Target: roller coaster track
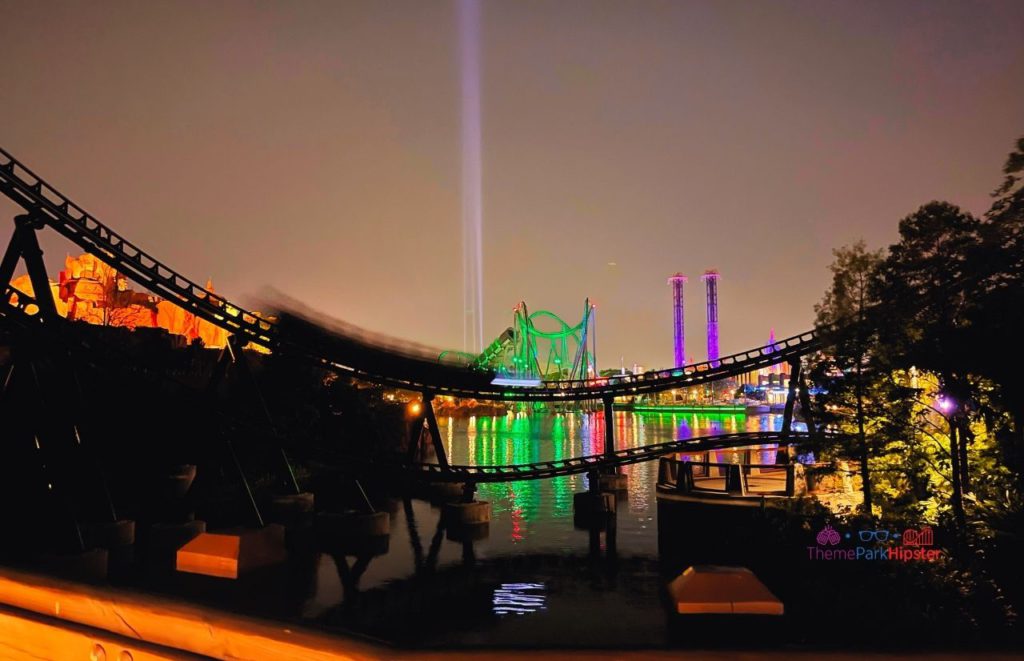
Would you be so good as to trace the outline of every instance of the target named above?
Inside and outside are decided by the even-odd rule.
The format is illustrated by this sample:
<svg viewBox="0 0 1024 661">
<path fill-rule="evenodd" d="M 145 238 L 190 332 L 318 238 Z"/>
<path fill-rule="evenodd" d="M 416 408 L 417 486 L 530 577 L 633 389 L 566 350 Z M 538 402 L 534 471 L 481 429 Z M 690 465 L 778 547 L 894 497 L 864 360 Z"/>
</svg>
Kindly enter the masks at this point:
<svg viewBox="0 0 1024 661">
<path fill-rule="evenodd" d="M 619 450 L 612 453 L 604 453 L 536 463 L 507 465 L 452 465 L 445 467 L 438 464 L 414 464 L 376 463 L 354 458 L 348 465 L 361 464 L 361 469 L 399 475 L 408 479 L 436 482 L 457 482 L 488 483 L 543 479 L 605 470 L 648 461 L 673 453 L 692 453 L 757 445 L 798 443 L 812 438 L 808 432 L 759 432 L 733 433 L 699 437 Z"/>
<path fill-rule="evenodd" d="M 58 325 L 47 321 L 39 312 L 39 307 L 34 297 L 9 285 L 4 287 L 0 307 L 0 326 L 23 334 L 30 333 L 33 339 L 45 343 L 48 349 L 66 352 L 74 357 L 77 362 L 97 370 L 114 371 L 121 375 L 138 379 L 148 387 L 186 397 L 190 405 L 199 405 L 205 403 L 205 394 L 162 370 L 133 359 L 129 352 L 121 345 L 106 338 L 101 334 L 76 331 L 76 323 L 58 319 Z M 217 422 L 223 429 L 236 428 L 250 436 L 257 435 L 276 441 L 283 440 L 265 427 L 237 417 L 232 417 L 221 411 L 215 411 Z"/>
<path fill-rule="evenodd" d="M 3 304 L 0 304 L 0 319 L 8 323 L 13 322 L 23 328 L 39 328 L 45 320 L 37 313 L 35 299 L 21 291 L 5 284 L 3 298 Z"/>
<path fill-rule="evenodd" d="M 593 400 L 655 392 L 696 385 L 735 376 L 776 364 L 793 361 L 820 348 L 821 339 L 817 331 L 810 331 L 743 352 L 679 368 L 651 371 L 634 375 L 603 377 L 597 379 L 544 381 L 534 386 L 494 385 L 491 374 L 439 365 L 434 361 L 409 358 L 370 346 L 358 347 L 353 339 L 334 334 L 312 322 L 286 314 L 281 323 L 290 338 L 325 364 L 368 380 L 439 394 L 490 400 L 523 401 L 566 401 Z M 398 380 L 398 374 L 405 374 L 406 378 Z"/>
<path fill-rule="evenodd" d="M 758 445 L 798 443 L 812 438 L 808 432 L 761 431 L 720 434 L 617 450 L 611 453 L 604 453 L 526 464 L 498 465 L 451 465 L 387 462 L 330 453 L 342 465 L 361 474 L 374 473 L 423 482 L 452 482 L 493 483 L 543 479 L 599 471 L 606 471 L 622 466 L 645 462 L 673 453 L 692 453 Z M 3 290 L 3 300 L 0 304 L 0 321 L 22 330 L 58 333 L 57 329 L 48 328 L 33 297 L 8 285 Z M 98 369 L 114 362 L 124 368 L 127 356 L 105 342 L 78 337 L 74 342 L 70 336 L 58 335 L 50 339 L 88 359 Z M 174 381 L 141 365 L 140 375 L 151 377 L 157 385 Z"/>
<path fill-rule="evenodd" d="M 0 148 L 0 192 L 22 207 L 37 227 L 48 226 L 114 268 L 139 285 L 240 338 L 282 353 L 304 357 L 326 368 L 364 380 L 416 391 L 488 400 L 555 401 L 593 400 L 647 393 L 704 383 L 737 375 L 775 364 L 794 361 L 820 347 L 820 336 L 813 330 L 755 349 L 680 368 L 596 379 L 547 381 L 539 385 L 492 385 L 493 373 L 440 364 L 433 357 L 408 355 L 340 332 L 334 332 L 296 313 L 283 315 L 279 324 L 269 321 L 208 290 L 154 258 L 78 206 L 4 150 Z"/>
</svg>

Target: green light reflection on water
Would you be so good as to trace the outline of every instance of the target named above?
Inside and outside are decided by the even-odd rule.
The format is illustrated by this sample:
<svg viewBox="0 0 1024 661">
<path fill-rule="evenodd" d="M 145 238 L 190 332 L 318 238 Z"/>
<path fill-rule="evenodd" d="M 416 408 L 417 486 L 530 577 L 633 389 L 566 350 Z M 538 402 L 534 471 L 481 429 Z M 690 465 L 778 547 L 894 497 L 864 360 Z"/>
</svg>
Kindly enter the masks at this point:
<svg viewBox="0 0 1024 661">
<path fill-rule="evenodd" d="M 448 420 L 452 462 L 479 465 L 529 464 L 602 452 L 604 443 L 604 413 L 580 411 L 559 413 L 523 411 L 499 416 L 485 416 Z M 512 540 L 517 543 L 546 524 L 573 516 L 572 495 L 586 487 L 586 479 L 581 474 L 550 479 L 478 485 L 479 497 L 492 503 L 492 521 L 504 517 L 511 520 Z M 618 448 L 634 447 L 701 435 L 778 428 L 782 415 L 768 414 L 757 416 L 715 413 L 656 413 L 617 411 L 614 423 Z M 628 501 L 620 504 L 637 516 L 653 516 L 656 462 L 622 467 L 629 480 Z"/>
</svg>

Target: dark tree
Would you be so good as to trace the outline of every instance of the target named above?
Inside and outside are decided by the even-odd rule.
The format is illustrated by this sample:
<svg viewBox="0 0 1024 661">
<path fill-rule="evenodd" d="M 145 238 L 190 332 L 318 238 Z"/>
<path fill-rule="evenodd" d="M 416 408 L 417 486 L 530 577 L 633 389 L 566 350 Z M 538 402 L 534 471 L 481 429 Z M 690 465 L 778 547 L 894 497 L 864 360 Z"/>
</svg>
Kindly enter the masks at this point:
<svg viewBox="0 0 1024 661">
<path fill-rule="evenodd" d="M 817 400 L 824 424 L 846 434 L 838 438 L 838 451 L 858 458 L 863 486 L 865 514 L 871 515 L 872 495 L 869 462 L 871 452 L 870 405 L 869 392 L 879 376 L 872 365 L 871 354 L 875 343 L 875 334 L 869 319 L 875 304 L 872 283 L 882 259 L 881 251 L 870 252 L 861 240 L 852 246 L 834 250 L 835 261 L 830 267 L 833 277 L 832 284 L 821 303 L 815 306 L 818 329 L 829 338 L 829 346 L 810 361 L 810 379 L 822 391 Z"/>
<path fill-rule="evenodd" d="M 1024 469 L 1024 382 L 1012 354 L 1024 328 L 1024 138 L 1020 138 L 1004 166 L 1005 180 L 993 193 L 994 203 L 987 213 L 982 229 L 982 240 L 974 257 L 977 285 L 973 288 L 977 303 L 969 310 L 970 332 L 966 341 L 974 351 L 974 370 L 996 384 L 995 402 L 1011 415 L 1012 426 L 1003 426 L 996 431 L 1006 464 L 1020 474 Z"/>
<path fill-rule="evenodd" d="M 970 342 L 972 333 L 970 318 L 978 303 L 978 259 L 983 241 L 983 222 L 955 205 L 944 202 L 930 202 L 902 220 L 899 225 L 900 241 L 891 247 L 878 272 L 875 294 L 884 313 L 878 317 L 879 349 L 876 355 L 880 368 L 890 371 L 918 368 L 938 375 L 945 402 L 954 402 L 948 416 L 954 514 L 961 530 L 965 521 L 963 499 L 968 472 L 966 443 L 970 432 L 968 403 L 978 399 L 974 380 L 976 353 Z"/>
</svg>

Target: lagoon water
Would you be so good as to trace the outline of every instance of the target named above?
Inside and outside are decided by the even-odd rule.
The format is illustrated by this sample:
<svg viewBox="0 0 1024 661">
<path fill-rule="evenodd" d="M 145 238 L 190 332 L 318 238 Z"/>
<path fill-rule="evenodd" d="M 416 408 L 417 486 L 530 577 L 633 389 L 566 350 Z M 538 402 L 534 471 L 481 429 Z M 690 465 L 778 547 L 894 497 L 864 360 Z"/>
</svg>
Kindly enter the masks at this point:
<svg viewBox="0 0 1024 661">
<path fill-rule="evenodd" d="M 481 485 L 476 496 L 493 505 L 488 536 L 475 542 L 452 541 L 439 526 L 440 509 L 422 500 L 392 501 L 391 535 L 388 553 L 371 558 L 318 555 L 312 594 L 301 606 L 302 617 L 308 622 L 414 646 L 660 645 L 668 643 L 666 609 L 663 601 L 666 567 L 659 555 L 658 510 L 655 492 L 657 461 L 623 467 L 630 487 L 619 503 L 613 531 L 597 533 L 573 528 L 573 494 L 586 489 L 586 476 L 580 475 L 543 480 Z M 598 413 L 518 413 L 505 416 L 439 420 L 448 455 L 455 464 L 528 463 L 603 452 L 604 414 Z M 617 447 L 632 447 L 723 432 L 781 429 L 782 415 L 643 414 L 619 411 L 615 416 Z M 767 449 L 764 461 L 774 460 L 774 452 Z"/>
</svg>

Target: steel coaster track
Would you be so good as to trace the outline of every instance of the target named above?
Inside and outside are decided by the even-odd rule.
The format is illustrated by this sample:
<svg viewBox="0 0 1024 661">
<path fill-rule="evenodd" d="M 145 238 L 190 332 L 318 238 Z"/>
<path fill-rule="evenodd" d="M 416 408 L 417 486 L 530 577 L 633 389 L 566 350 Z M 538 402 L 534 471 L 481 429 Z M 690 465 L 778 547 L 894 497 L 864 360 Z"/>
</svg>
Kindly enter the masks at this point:
<svg viewBox="0 0 1024 661">
<path fill-rule="evenodd" d="M 75 323 L 58 318 L 59 325 L 52 324 L 41 315 L 34 297 L 7 284 L 0 300 L 0 326 L 21 331 L 37 332 L 52 346 L 69 352 L 83 364 L 98 370 L 114 369 L 146 381 L 160 389 L 171 389 L 197 404 L 206 403 L 206 394 L 153 366 L 134 361 L 128 352 L 117 343 L 106 340 L 103 335 L 75 332 Z M 281 444 L 288 440 L 267 427 L 221 411 L 215 411 L 216 421 L 220 428 L 233 430 Z"/>
<path fill-rule="evenodd" d="M 812 436 L 807 432 L 769 432 L 762 431 L 713 435 L 618 450 L 611 454 L 597 454 L 552 461 L 527 464 L 478 466 L 454 465 L 443 467 L 439 464 L 389 463 L 349 457 L 346 462 L 348 466 L 357 466 L 365 471 L 396 475 L 409 479 L 432 482 L 454 482 L 495 483 L 543 479 L 585 473 L 645 462 L 670 454 L 685 452 L 699 452 L 752 445 L 777 444 L 791 444 L 809 440 Z"/>
<path fill-rule="evenodd" d="M 544 381 L 538 386 L 496 386 L 491 383 L 491 374 L 478 371 L 455 369 L 439 364 L 435 360 L 417 359 L 390 353 L 382 349 L 366 345 L 360 347 L 358 342 L 342 335 L 336 335 L 314 323 L 301 318 L 286 315 L 281 321 L 289 339 L 301 338 L 298 344 L 306 348 L 314 348 L 312 354 L 326 366 L 360 375 L 369 375 L 369 380 L 394 383 L 394 369 L 405 369 L 404 387 L 447 395 L 471 397 L 487 400 L 528 401 L 572 401 L 642 394 L 695 385 L 739 375 L 764 367 L 795 360 L 821 348 L 821 337 L 817 331 L 808 331 L 758 348 L 679 368 L 651 371 L 636 375 L 614 376 L 591 380 Z M 334 361 L 341 356 L 345 364 Z"/>
<path fill-rule="evenodd" d="M 162 263 L 89 214 L 0 147 L 0 191 L 28 212 L 36 221 L 50 227 L 86 251 L 100 258 L 136 283 L 178 305 L 189 312 L 239 337 L 275 351 L 302 356 L 334 371 L 376 383 L 418 391 L 489 400 L 526 401 L 571 401 L 641 394 L 709 382 L 795 359 L 817 349 L 820 343 L 815 331 L 799 334 L 759 348 L 676 369 L 655 371 L 637 375 L 588 380 L 548 381 L 538 386 L 492 386 L 493 373 L 441 365 L 430 359 L 410 356 L 331 332 L 307 320 L 293 316 L 285 329 L 210 291 Z"/>
<path fill-rule="evenodd" d="M 122 272 L 137 283 L 230 332 L 242 335 L 247 339 L 269 347 L 276 345 L 274 328 L 271 323 L 211 292 L 165 265 L 99 221 L 59 192 L 0 147 L 0 190 L 37 220 L 51 227 L 70 240 Z"/>
<path fill-rule="evenodd" d="M 37 312 L 27 310 L 31 306 L 36 306 L 35 299 L 4 282 L 4 288 L 3 301 L 0 305 L 0 319 L 16 321 L 27 327 L 34 328 L 44 323 L 44 319 Z"/>
<path fill-rule="evenodd" d="M 602 453 L 544 462 L 504 465 L 450 465 L 384 462 L 337 455 L 349 468 L 362 472 L 384 473 L 418 481 L 492 483 L 544 479 L 611 469 L 622 466 L 646 462 L 669 454 L 724 449 L 754 445 L 798 443 L 813 438 L 809 432 L 758 431 L 711 435 L 632 448 L 624 448 L 609 454 Z M 3 299 L 0 303 L 0 321 L 26 329 L 48 328 L 33 297 L 8 285 L 3 289 Z M 79 346 L 93 354 L 103 348 L 79 337 Z M 103 367 L 99 362 L 91 361 L 96 368 Z M 144 369 L 144 374 L 157 377 Z M 105 356 L 109 359 L 116 357 L 112 354 Z"/>
<path fill-rule="evenodd" d="M 60 325 L 56 326 L 39 313 L 38 305 L 34 297 L 8 284 L 4 289 L 0 303 L 0 327 L 36 332 L 52 346 L 68 352 L 91 368 L 108 370 L 112 368 L 140 378 L 144 378 L 161 388 L 173 388 L 187 393 L 195 399 L 199 393 L 194 388 L 183 383 L 161 370 L 131 361 L 130 354 L 117 344 L 91 334 L 75 332 L 74 323 L 59 319 Z M 221 413 L 218 419 L 226 425 L 241 427 L 240 423 Z M 246 432 L 267 434 L 262 426 L 251 425 L 246 427 Z"/>
</svg>

